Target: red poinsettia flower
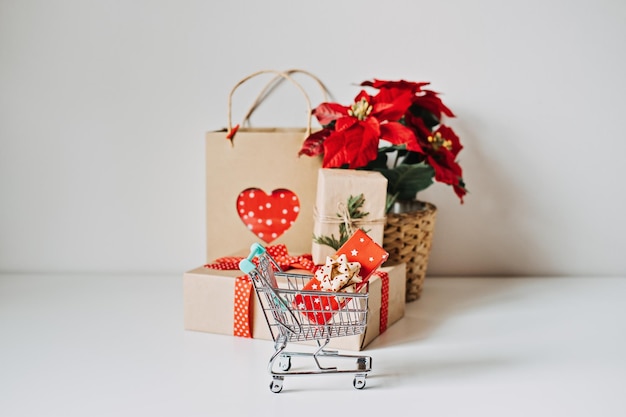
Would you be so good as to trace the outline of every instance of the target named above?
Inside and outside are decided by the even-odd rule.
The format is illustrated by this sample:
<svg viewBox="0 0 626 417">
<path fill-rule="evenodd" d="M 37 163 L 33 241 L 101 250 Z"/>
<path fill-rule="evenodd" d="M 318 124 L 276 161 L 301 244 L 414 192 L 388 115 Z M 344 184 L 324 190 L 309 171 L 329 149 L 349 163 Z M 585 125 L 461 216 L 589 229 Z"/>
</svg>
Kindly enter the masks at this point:
<svg viewBox="0 0 626 417">
<path fill-rule="evenodd" d="M 305 141 L 299 154 L 312 156 L 323 155 L 323 166 L 329 168 L 361 168 L 377 170 L 387 177 L 390 190 L 406 189 L 402 196 L 415 195 L 431 183 L 420 178 L 425 171 L 421 168 L 425 165 L 432 167 L 431 173 L 435 180 L 452 186 L 461 203 L 467 192 L 457 156 L 463 148 L 457 135 L 451 128 L 441 123 L 443 116 L 455 117 L 452 111 L 444 105 L 437 92 L 425 88 L 429 82 L 389 81 L 375 79 L 371 81 L 364 81 L 361 86 L 377 89 L 378 93 L 372 96 L 363 91 L 358 94 L 350 107 L 335 103 L 323 103 L 312 112 L 324 128 L 310 135 Z M 392 167 L 387 165 L 387 153 L 398 151 Z M 387 203 L 392 202 L 400 195 L 392 191 Z M 396 147 L 381 146 L 381 140 L 385 140 Z M 412 167 L 407 171 L 407 165 Z M 406 172 L 412 172 L 407 177 Z"/>
<path fill-rule="evenodd" d="M 422 118 L 416 116 L 409 112 L 406 113 L 404 121 L 407 127 L 411 128 L 414 132 L 420 145 L 426 154 L 430 151 L 441 149 L 441 145 L 452 152 L 455 158 L 463 148 L 458 137 L 454 131 L 447 126 L 440 124 L 435 131 L 432 131 L 427 127 Z M 437 140 L 433 140 L 437 135 L 441 138 Z"/>
<path fill-rule="evenodd" d="M 453 186 L 455 193 L 463 203 L 463 197 L 467 192 L 462 177 L 462 169 L 456 160 L 458 154 L 462 148 L 459 139 L 452 129 L 446 126 L 440 126 L 428 139 L 430 146 L 427 152 L 427 158 L 428 164 L 432 166 L 435 172 L 435 180 Z"/>
<path fill-rule="evenodd" d="M 347 167 L 353 169 L 363 167 L 377 158 L 380 139 L 385 140 L 395 145 L 404 145 L 408 150 L 420 152 L 421 150 L 413 131 L 399 122 L 412 100 L 411 91 L 398 89 L 381 89 L 374 97 L 361 90 L 350 107 L 335 103 L 323 103 L 314 109 L 313 114 L 324 127 L 334 122 L 334 129 L 327 128 L 313 134 L 306 139 L 300 153 L 311 156 L 324 154 L 323 167 L 329 168 Z"/>
<path fill-rule="evenodd" d="M 436 180 L 453 186 L 456 193 L 462 201 L 466 191 L 464 188 L 462 177 L 462 170 L 456 159 L 458 154 L 463 148 L 457 135 L 450 127 L 444 125 L 440 125 L 433 131 L 427 128 L 422 119 L 411 114 L 407 114 L 405 118 L 406 124 L 412 128 L 415 132 L 428 164 L 434 168 Z"/>
</svg>

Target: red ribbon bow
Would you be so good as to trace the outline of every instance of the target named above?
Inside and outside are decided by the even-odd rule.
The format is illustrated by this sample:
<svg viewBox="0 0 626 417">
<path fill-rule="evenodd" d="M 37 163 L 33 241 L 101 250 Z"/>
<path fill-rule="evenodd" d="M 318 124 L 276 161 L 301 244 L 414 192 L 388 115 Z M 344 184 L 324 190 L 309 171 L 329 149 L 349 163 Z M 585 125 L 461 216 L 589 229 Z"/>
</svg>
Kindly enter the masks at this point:
<svg viewBox="0 0 626 417">
<path fill-rule="evenodd" d="M 314 271 L 316 267 L 312 260 L 312 255 L 308 254 L 294 256 L 288 254 L 286 245 L 282 244 L 278 244 L 265 247 L 267 252 L 275 260 L 282 270 L 295 269 L 304 269 L 310 271 Z M 239 262 L 246 257 L 231 256 L 219 258 L 208 264 L 204 265 L 207 268 L 221 270 L 235 270 L 239 269 Z M 252 262 L 256 265 L 258 265 L 258 261 L 255 257 Z"/>
</svg>

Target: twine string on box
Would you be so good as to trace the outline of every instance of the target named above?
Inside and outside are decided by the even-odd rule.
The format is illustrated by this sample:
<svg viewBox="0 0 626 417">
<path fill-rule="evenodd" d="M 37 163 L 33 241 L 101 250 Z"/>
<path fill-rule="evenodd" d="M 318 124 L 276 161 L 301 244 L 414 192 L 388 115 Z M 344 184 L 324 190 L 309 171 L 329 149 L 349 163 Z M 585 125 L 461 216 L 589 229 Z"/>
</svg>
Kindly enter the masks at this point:
<svg viewBox="0 0 626 417">
<path fill-rule="evenodd" d="M 347 206 L 340 201 L 338 204 L 338 213 L 334 216 L 323 216 L 319 214 L 317 207 L 314 207 L 314 219 L 318 221 L 322 224 L 345 224 L 347 230 L 351 235 L 354 231 L 354 227 L 365 225 L 384 225 L 386 221 L 386 217 L 375 219 L 352 219 L 349 213 Z"/>
<path fill-rule="evenodd" d="M 341 219 L 342 219 L 346 229 L 348 236 L 351 236 L 353 233 L 353 227 L 352 229 L 353 222 L 350 216 L 349 211 L 347 206 L 341 202 L 339 202 L 338 205 L 338 214 Z"/>
</svg>

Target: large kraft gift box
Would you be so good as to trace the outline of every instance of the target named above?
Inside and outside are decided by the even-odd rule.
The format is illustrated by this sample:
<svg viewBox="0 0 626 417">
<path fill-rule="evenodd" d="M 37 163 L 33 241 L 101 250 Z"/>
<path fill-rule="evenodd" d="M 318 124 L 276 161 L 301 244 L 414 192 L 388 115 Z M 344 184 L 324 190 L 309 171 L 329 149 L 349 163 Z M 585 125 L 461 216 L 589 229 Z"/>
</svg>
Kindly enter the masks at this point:
<svg viewBox="0 0 626 417">
<path fill-rule="evenodd" d="M 333 248 L 329 245 L 319 243 L 320 238 L 338 240 L 351 234 L 346 228 L 346 222 L 351 229 L 363 229 L 372 240 L 382 246 L 384 233 L 386 200 L 387 192 L 387 180 L 380 172 L 346 169 L 320 168 L 318 172 L 314 217 L 312 251 L 313 262 L 318 265 L 324 263 L 327 256 L 331 256 L 337 248 Z M 355 201 L 362 195 L 362 199 L 357 210 L 350 215 L 349 199 Z"/>
<path fill-rule="evenodd" d="M 201 266 L 183 274 L 184 324 L 185 330 L 205 332 L 226 335 L 273 340 L 257 297 L 252 285 L 245 285 L 246 281 L 242 272 L 238 270 L 217 270 Z M 336 349 L 358 351 L 363 349 L 390 326 L 403 317 L 405 312 L 405 263 L 389 267 L 381 267 L 369 280 L 368 324 L 364 334 L 330 339 L 328 347 Z M 312 274 L 307 270 L 289 269 L 288 273 Z M 301 342 L 305 344 L 314 344 L 314 342 Z"/>
</svg>

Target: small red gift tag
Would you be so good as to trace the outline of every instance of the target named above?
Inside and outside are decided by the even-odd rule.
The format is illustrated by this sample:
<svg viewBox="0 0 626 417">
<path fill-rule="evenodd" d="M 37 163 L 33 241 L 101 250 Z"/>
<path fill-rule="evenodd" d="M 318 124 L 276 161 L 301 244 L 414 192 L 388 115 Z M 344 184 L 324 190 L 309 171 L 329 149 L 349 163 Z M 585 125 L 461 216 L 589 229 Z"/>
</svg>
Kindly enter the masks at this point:
<svg viewBox="0 0 626 417">
<path fill-rule="evenodd" d="M 361 275 L 364 283 L 368 280 L 372 273 L 386 261 L 389 255 L 382 247 L 373 240 L 361 229 L 357 229 L 355 233 L 351 236 L 349 240 L 336 251 L 337 256 L 345 254 L 349 262 L 359 262 L 361 265 Z"/>
<path fill-rule="evenodd" d="M 358 229 L 343 246 L 338 249 L 335 256 L 345 255 L 349 262 L 359 262 L 361 265 L 360 274 L 362 281 L 356 286 L 355 291 L 357 292 L 365 285 L 372 274 L 387 259 L 389 254 L 363 231 Z M 320 291 L 320 281 L 314 276 L 303 288 L 304 291 L 319 291 L 321 294 L 311 295 L 297 295 L 294 299 L 294 306 L 299 310 L 312 322 L 319 324 L 326 324 L 332 317 L 334 313 L 344 306 L 348 302 L 350 298 L 345 296 L 340 297 L 341 301 L 337 300 L 336 292 Z"/>
</svg>

